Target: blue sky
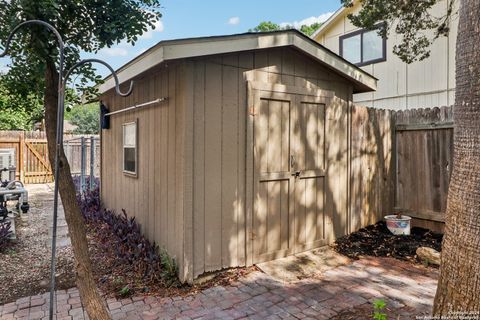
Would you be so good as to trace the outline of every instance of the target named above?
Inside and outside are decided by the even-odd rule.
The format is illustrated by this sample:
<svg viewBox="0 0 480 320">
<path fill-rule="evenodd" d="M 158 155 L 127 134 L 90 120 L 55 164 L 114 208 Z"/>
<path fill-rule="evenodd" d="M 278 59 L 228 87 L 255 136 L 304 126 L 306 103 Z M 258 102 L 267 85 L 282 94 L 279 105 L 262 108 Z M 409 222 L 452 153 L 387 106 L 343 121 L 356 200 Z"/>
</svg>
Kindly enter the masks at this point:
<svg viewBox="0 0 480 320">
<path fill-rule="evenodd" d="M 84 53 L 83 58 L 95 56 L 108 62 L 116 69 L 140 54 L 158 42 L 164 40 L 192 37 L 240 33 L 248 31 L 262 21 L 271 21 L 279 24 L 284 23 L 301 25 L 306 22 L 311 23 L 317 21 L 323 21 L 340 7 L 340 0 L 244 0 L 238 1 L 202 0 L 164 0 L 162 4 L 162 19 L 158 22 L 156 30 L 150 30 L 141 37 L 134 47 L 123 42 L 111 48 L 104 49 L 95 55 Z M 0 72 L 9 61 L 0 58 Z M 107 70 L 102 67 L 97 71 L 102 75 L 107 75 Z"/>
<path fill-rule="evenodd" d="M 312 22 L 325 19 L 340 7 L 340 0 L 244 0 L 240 1 L 200 0 L 164 0 L 162 12 L 163 16 L 156 29 L 145 34 L 133 47 L 124 43 L 111 48 L 102 50 L 96 56 L 112 64 L 115 69 L 129 61 L 158 42 L 164 40 L 213 35 L 232 34 L 245 32 L 257 25 L 262 21 L 271 21 L 277 23 L 287 23 L 292 24 L 304 21 Z M 102 68 L 99 72 L 103 75 L 108 72 Z"/>
</svg>

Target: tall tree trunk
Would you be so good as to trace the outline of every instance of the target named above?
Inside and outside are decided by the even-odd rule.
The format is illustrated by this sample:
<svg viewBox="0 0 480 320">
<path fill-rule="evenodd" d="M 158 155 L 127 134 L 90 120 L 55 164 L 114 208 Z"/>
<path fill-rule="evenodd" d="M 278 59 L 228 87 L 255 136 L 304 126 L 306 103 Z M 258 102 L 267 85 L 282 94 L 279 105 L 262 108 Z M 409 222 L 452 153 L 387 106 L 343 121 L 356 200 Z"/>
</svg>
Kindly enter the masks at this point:
<svg viewBox="0 0 480 320">
<path fill-rule="evenodd" d="M 70 167 L 64 153 L 63 147 L 59 156 L 60 163 L 59 176 L 59 190 L 64 208 L 66 220 L 76 262 L 76 267 L 77 277 L 76 281 L 82 302 L 85 307 L 90 319 L 106 320 L 110 319 L 107 309 L 96 287 L 92 272 L 91 262 L 88 252 L 88 245 L 86 236 L 84 220 L 77 202 L 75 188 L 71 175 Z M 53 169 L 55 160 L 56 142 L 57 103 L 58 95 L 57 91 L 59 78 L 53 63 L 47 63 L 45 75 L 45 121 L 48 145 L 49 159 Z"/>
<path fill-rule="evenodd" d="M 454 136 L 454 163 L 449 189 L 441 262 L 440 275 L 434 305 L 434 315 L 446 315 L 450 311 L 480 311 L 480 45 L 480 2 L 476 0 L 461 0 L 458 34 L 456 48 L 456 94 L 454 110 L 455 125 Z"/>
</svg>

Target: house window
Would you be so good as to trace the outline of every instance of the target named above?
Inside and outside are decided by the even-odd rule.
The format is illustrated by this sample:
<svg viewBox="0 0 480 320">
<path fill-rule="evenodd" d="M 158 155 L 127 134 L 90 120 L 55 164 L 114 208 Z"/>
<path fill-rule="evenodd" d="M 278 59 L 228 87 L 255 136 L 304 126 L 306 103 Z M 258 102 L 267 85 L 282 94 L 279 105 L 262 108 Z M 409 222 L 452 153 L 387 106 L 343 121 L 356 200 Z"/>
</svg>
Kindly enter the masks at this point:
<svg viewBox="0 0 480 320">
<path fill-rule="evenodd" d="M 138 160 L 137 153 L 137 121 L 123 124 L 123 172 L 130 175 L 137 176 L 137 161 Z"/>
<path fill-rule="evenodd" d="M 340 42 L 340 55 L 350 62 L 358 66 L 363 66 L 374 63 L 386 61 L 386 38 L 381 37 L 378 33 L 378 29 L 373 30 L 361 30 L 341 36 L 339 40 Z"/>
</svg>

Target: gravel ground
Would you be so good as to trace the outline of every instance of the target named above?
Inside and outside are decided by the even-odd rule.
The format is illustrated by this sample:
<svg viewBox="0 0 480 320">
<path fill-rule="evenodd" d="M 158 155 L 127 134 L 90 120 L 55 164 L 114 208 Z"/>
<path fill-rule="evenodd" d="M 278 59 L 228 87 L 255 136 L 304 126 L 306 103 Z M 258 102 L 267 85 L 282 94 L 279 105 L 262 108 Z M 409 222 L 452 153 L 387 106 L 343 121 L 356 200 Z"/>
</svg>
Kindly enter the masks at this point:
<svg viewBox="0 0 480 320">
<path fill-rule="evenodd" d="M 50 240 L 48 232 L 50 223 L 48 217 L 52 212 L 51 208 L 53 195 L 45 185 L 29 186 L 29 201 L 31 209 L 23 218 L 16 217 L 16 227 L 17 239 L 15 244 L 5 252 L 0 254 L 0 304 L 9 303 L 21 297 L 35 295 L 48 291 L 50 279 L 50 261 L 51 251 L 47 245 Z M 75 286 L 74 262 L 71 247 L 69 246 L 57 250 L 57 289 L 67 289 Z"/>
</svg>

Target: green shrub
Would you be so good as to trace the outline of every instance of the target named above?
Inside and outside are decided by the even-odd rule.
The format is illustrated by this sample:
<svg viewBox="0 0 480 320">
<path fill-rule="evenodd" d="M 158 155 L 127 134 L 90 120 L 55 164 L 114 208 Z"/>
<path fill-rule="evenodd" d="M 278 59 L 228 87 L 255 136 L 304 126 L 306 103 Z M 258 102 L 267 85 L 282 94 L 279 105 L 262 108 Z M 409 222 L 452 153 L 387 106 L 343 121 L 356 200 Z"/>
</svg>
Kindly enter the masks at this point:
<svg viewBox="0 0 480 320">
<path fill-rule="evenodd" d="M 166 251 L 162 249 L 161 251 L 160 249 L 161 268 L 162 272 L 161 273 L 162 280 L 164 281 L 166 286 L 178 286 L 179 282 L 177 277 L 178 271 L 178 266 L 173 258 L 170 257 Z"/>
<path fill-rule="evenodd" d="M 385 309 L 386 305 L 385 301 L 381 299 L 378 299 L 373 302 L 374 309 L 373 318 L 375 320 L 387 320 L 387 315 L 382 311 Z"/>
<path fill-rule="evenodd" d="M 120 296 L 125 297 L 126 297 L 130 296 L 131 292 L 131 291 L 128 285 L 127 285 L 122 288 L 121 288 L 119 292 Z"/>
</svg>

